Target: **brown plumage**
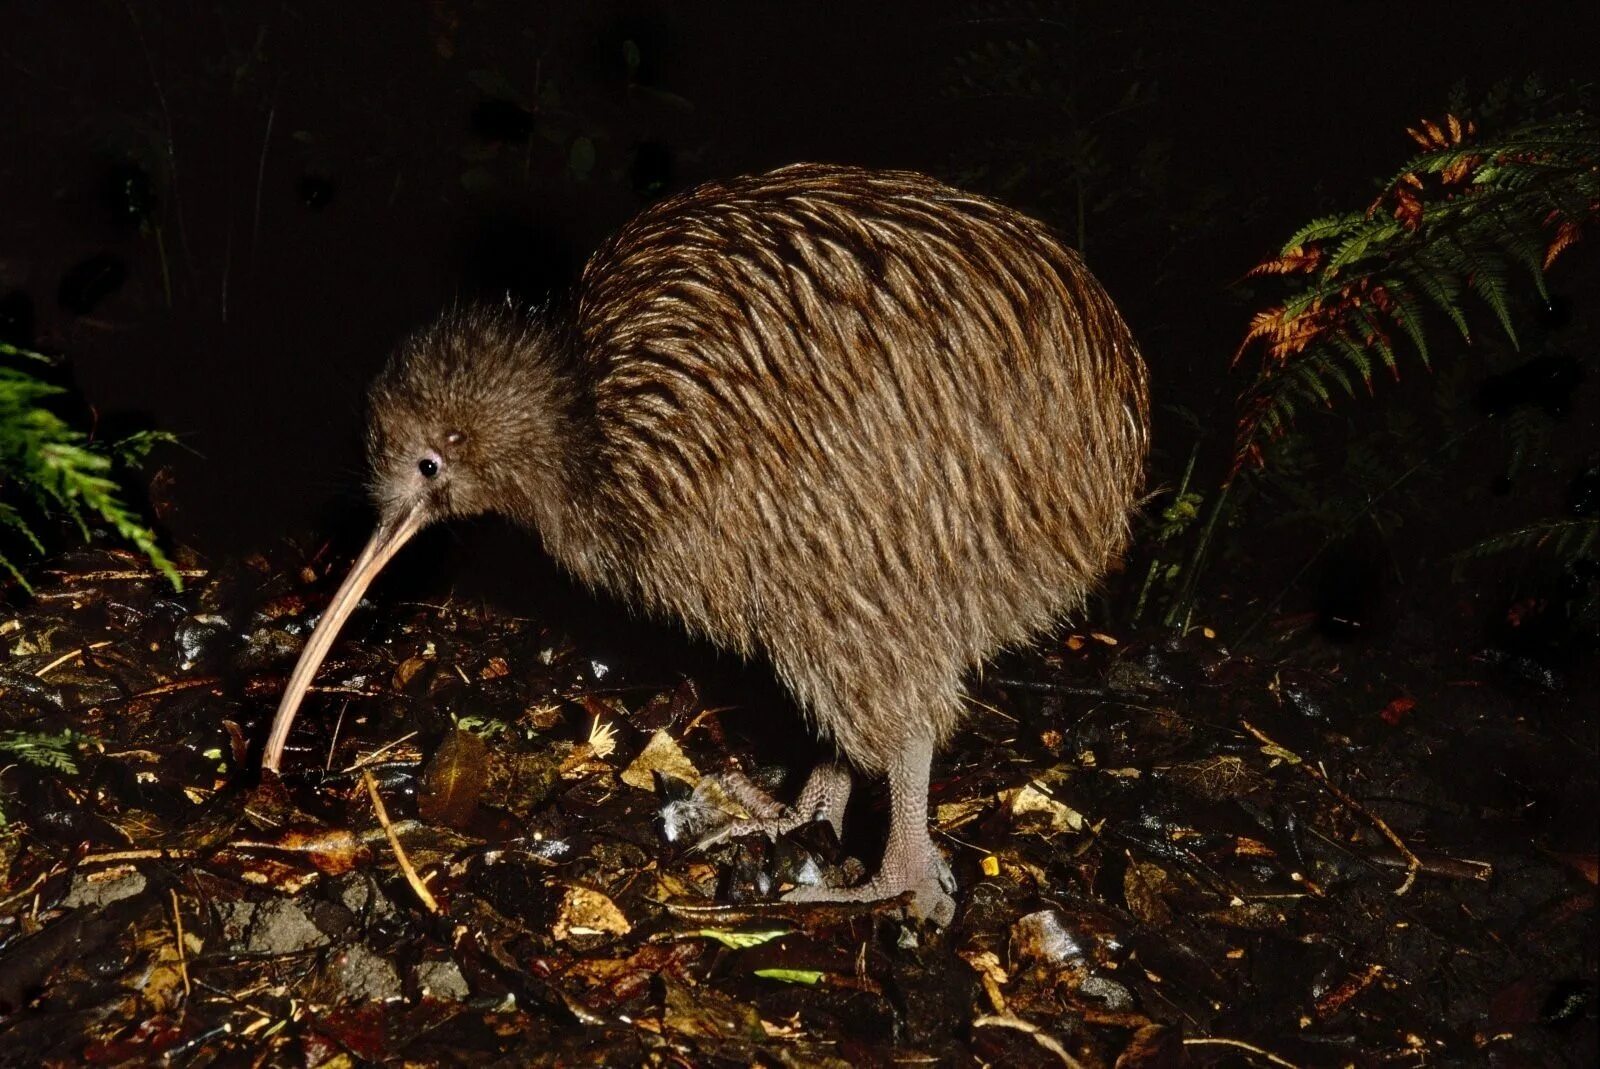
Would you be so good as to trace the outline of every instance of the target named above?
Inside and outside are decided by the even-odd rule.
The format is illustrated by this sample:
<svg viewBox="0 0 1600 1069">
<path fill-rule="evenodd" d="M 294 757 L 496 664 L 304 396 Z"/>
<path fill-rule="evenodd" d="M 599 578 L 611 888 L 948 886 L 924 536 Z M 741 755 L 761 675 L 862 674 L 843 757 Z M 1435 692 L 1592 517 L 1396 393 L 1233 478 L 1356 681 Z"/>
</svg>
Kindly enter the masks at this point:
<svg viewBox="0 0 1600 1069">
<path fill-rule="evenodd" d="M 1074 607 L 1127 543 L 1129 513 L 1140 486 L 1148 436 L 1145 369 L 1121 316 L 1075 254 L 1029 217 L 914 173 L 800 165 L 696 188 L 643 212 L 590 257 L 568 314 L 549 324 L 508 312 L 453 313 L 403 347 L 373 386 L 370 445 L 381 526 L 305 652 L 279 713 L 266 763 L 275 769 L 298 697 L 365 583 L 411 533 L 433 519 L 495 510 L 536 529 L 553 557 L 577 575 L 740 653 L 764 655 L 821 731 L 859 771 L 888 777 L 894 809 L 883 868 L 864 889 L 801 889 L 800 898 L 875 898 L 912 890 L 914 910 L 945 922 L 952 912 L 948 873 L 926 833 L 927 760 L 961 718 L 961 676 L 1004 646 L 1025 640 Z M 755 805 L 766 817 L 727 830 L 781 830 L 817 815 L 839 821 L 850 780 L 842 765 L 818 768 L 795 810 Z"/>
</svg>

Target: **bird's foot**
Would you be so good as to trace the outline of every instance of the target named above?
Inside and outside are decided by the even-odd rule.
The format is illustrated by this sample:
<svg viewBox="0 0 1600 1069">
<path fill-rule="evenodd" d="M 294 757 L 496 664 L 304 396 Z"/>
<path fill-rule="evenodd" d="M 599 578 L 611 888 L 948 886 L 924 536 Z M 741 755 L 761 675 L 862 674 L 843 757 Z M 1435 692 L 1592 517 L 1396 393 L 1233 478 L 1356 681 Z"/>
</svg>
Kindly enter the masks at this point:
<svg viewBox="0 0 1600 1069">
<path fill-rule="evenodd" d="M 774 841 L 797 828 L 817 820 L 832 823 L 836 835 L 842 831 L 843 815 L 851 784 L 848 770 L 835 763 L 822 763 L 813 770 L 794 807 L 778 803 L 739 771 L 729 771 L 715 778 L 726 793 L 752 815 L 743 819 L 734 819 L 700 838 L 695 845 L 696 851 L 704 851 L 724 842 L 750 835 L 761 834 Z"/>
<path fill-rule="evenodd" d="M 783 901 L 803 903 L 846 902 L 868 903 L 897 898 L 909 891 L 911 896 L 907 909 L 912 918 L 931 922 L 940 927 L 947 927 L 954 919 L 957 907 L 951 894 L 957 886 L 946 860 L 929 842 L 925 850 L 888 851 L 878 874 L 865 883 L 852 887 L 809 885 L 797 887 L 783 896 Z"/>
</svg>

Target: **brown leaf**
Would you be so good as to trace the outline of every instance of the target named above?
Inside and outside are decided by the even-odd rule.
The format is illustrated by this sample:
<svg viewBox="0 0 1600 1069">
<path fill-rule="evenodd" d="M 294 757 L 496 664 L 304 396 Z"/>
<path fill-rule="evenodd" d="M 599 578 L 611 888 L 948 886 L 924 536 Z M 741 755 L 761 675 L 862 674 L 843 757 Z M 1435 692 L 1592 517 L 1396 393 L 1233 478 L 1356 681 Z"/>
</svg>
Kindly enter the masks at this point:
<svg viewBox="0 0 1600 1069">
<path fill-rule="evenodd" d="M 568 887 L 551 933 L 558 940 L 566 941 L 573 936 L 596 935 L 626 935 L 633 926 L 612 900 L 600 891 L 575 885 Z"/>
<path fill-rule="evenodd" d="M 1474 155 L 1465 155 L 1458 158 L 1445 168 L 1441 175 L 1442 180 L 1447 184 L 1460 184 L 1470 177 L 1481 158 Z"/>
<path fill-rule="evenodd" d="M 1159 1024 L 1150 1024 L 1138 1029 L 1115 1063 L 1115 1069 L 1177 1069 L 1188 1064 L 1183 1045 L 1181 1032 L 1175 1028 Z"/>
<path fill-rule="evenodd" d="M 467 826 L 475 814 L 488 777 L 487 765 L 488 755 L 487 746 L 479 736 L 456 729 L 446 736 L 425 767 L 418 792 L 418 814 L 425 822 L 459 829 Z"/>
<path fill-rule="evenodd" d="M 1581 226 L 1568 218 L 1560 223 L 1546 251 L 1543 265 L 1547 270 L 1562 253 L 1580 240 L 1581 236 Z"/>
<path fill-rule="evenodd" d="M 1167 872 L 1159 866 L 1148 862 L 1131 862 L 1124 875 L 1124 894 L 1129 910 L 1142 921 L 1154 927 L 1161 927 L 1171 922 L 1173 915 L 1170 907 L 1163 898 L 1163 893 L 1169 886 L 1171 881 Z"/>
<path fill-rule="evenodd" d="M 662 1021 L 664 1030 L 683 1036 L 740 1039 L 754 1041 L 766 1038 L 759 1013 L 751 1006 L 718 991 L 709 985 L 693 987 L 667 980 L 663 982 L 665 994 Z"/>
<path fill-rule="evenodd" d="M 370 859 L 370 851 L 354 832 L 345 828 L 293 826 L 273 840 L 239 840 L 230 844 L 230 850 L 242 854 L 275 855 L 282 861 L 299 861 L 326 875 L 340 875 L 367 863 Z"/>
<path fill-rule="evenodd" d="M 1387 724 L 1394 726 L 1398 725 L 1417 704 L 1415 699 L 1405 696 L 1400 696 L 1390 701 L 1379 713 L 1380 718 Z"/>
<path fill-rule="evenodd" d="M 1321 248 L 1314 245 L 1309 247 L 1295 246 L 1288 248 L 1278 257 L 1262 262 L 1247 272 L 1247 277 L 1274 274 L 1284 275 L 1302 273 L 1309 273 L 1315 270 L 1320 263 L 1323 255 Z"/>
<path fill-rule="evenodd" d="M 1420 200 L 1408 190 L 1402 187 L 1396 189 L 1394 195 L 1396 203 L 1393 213 L 1395 219 L 1408 229 L 1415 230 L 1419 228 L 1424 214 L 1424 208 Z"/>
<path fill-rule="evenodd" d="M 393 689 L 397 691 L 403 691 L 415 676 L 427 663 L 427 659 L 419 656 L 413 656 L 407 658 L 398 665 L 393 675 L 392 682 Z"/>
<path fill-rule="evenodd" d="M 1314 1007 L 1314 1013 L 1319 1018 L 1325 1018 L 1335 1014 L 1377 980 L 1384 973 L 1384 967 L 1379 964 L 1370 964 L 1362 972 L 1349 975 L 1336 987 L 1317 1000 Z"/>
</svg>

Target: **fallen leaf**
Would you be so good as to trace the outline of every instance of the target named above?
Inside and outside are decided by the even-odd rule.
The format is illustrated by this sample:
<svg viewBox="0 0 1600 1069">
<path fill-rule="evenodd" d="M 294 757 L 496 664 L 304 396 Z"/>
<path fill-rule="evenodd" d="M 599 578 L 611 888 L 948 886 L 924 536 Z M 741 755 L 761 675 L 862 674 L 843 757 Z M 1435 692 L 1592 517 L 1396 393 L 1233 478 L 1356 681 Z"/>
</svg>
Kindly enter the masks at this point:
<svg viewBox="0 0 1600 1069">
<path fill-rule="evenodd" d="M 655 789 L 654 772 L 659 771 L 666 775 L 693 785 L 699 782 L 700 774 L 675 740 L 664 730 L 658 730 L 651 737 L 645 747 L 621 774 L 620 779 L 626 784 L 642 790 L 651 791 Z"/>
<path fill-rule="evenodd" d="M 605 934 L 610 935 L 626 935 L 633 927 L 623 913 L 608 896 L 599 891 L 579 886 L 569 886 L 563 899 L 552 933 L 556 939 L 564 941 L 574 936 Z"/>
</svg>

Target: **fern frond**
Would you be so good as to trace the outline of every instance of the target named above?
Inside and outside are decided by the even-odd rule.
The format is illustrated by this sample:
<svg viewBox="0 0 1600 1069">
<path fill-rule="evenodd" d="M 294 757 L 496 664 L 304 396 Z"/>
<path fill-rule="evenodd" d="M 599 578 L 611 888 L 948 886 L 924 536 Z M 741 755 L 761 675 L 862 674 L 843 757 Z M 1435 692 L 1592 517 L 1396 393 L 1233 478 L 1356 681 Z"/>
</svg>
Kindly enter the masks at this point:
<svg viewBox="0 0 1600 1069">
<path fill-rule="evenodd" d="M 1458 554 L 1457 560 L 1482 559 L 1510 552 L 1541 552 L 1563 560 L 1573 560 L 1594 555 L 1600 540 L 1600 516 L 1543 521 L 1484 539 Z"/>
<path fill-rule="evenodd" d="M 0 752 L 13 760 L 49 770 L 69 774 L 77 773 L 76 757 L 80 746 L 80 737 L 70 730 L 55 734 L 14 730 L 0 731 Z"/>
<path fill-rule="evenodd" d="M 1314 242 L 1327 242 L 1348 232 L 1366 220 L 1362 213 L 1345 213 L 1337 215 L 1326 216 L 1313 220 L 1294 233 L 1285 245 L 1285 253 L 1289 248 L 1304 247 Z"/>
<path fill-rule="evenodd" d="M 87 539 L 92 522 L 103 522 L 140 551 L 176 589 L 181 589 L 181 577 L 157 542 L 154 532 L 121 500 L 119 484 L 113 477 L 114 460 L 140 459 L 154 445 L 171 437 L 152 432 L 137 435 L 111 446 L 95 443 L 44 405 L 65 392 L 63 388 L 15 367 L 0 366 L 0 492 L 23 497 L 46 516 L 63 516 L 73 521 Z M 0 500 L 0 529 L 19 537 L 36 551 L 43 551 L 41 540 L 12 503 Z M 0 355 L 53 364 L 47 356 L 0 343 Z M 29 589 L 17 566 L 0 552 L 0 569 Z"/>
<path fill-rule="evenodd" d="M 1454 112 L 1437 123 L 1427 119 L 1407 131 L 1422 150 L 1396 172 L 1366 211 L 1324 216 L 1298 229 L 1278 254 L 1249 274 L 1283 276 L 1292 286 L 1279 304 L 1254 316 L 1233 361 L 1254 348 L 1262 352 L 1262 374 L 1246 393 L 1236 441 L 1234 472 L 1261 462 L 1264 442 L 1293 422 L 1293 397 L 1329 402 L 1335 367 L 1353 370 L 1371 390 L 1372 364 L 1379 361 L 1398 378 L 1402 356 L 1395 339 L 1406 340 L 1424 365 L 1431 365 L 1427 306 L 1443 316 L 1468 343 L 1472 340 L 1472 306 L 1485 307 L 1514 347 L 1519 343 L 1513 307 L 1516 280 L 1525 275 L 1548 301 L 1544 270 L 1600 219 L 1600 125 L 1586 112 L 1530 120 L 1489 137 Z"/>
<path fill-rule="evenodd" d="M 1463 287 L 1457 266 L 1442 261 L 1430 251 L 1417 253 L 1411 264 L 1404 265 L 1405 275 L 1455 325 L 1463 340 L 1471 341 L 1471 331 L 1461 301 Z"/>
<path fill-rule="evenodd" d="M 1431 357 L 1426 332 L 1423 327 L 1422 308 L 1409 286 L 1402 279 L 1396 278 L 1389 281 L 1386 291 L 1392 304 L 1391 316 L 1411 342 L 1424 366 L 1431 367 Z"/>
</svg>

